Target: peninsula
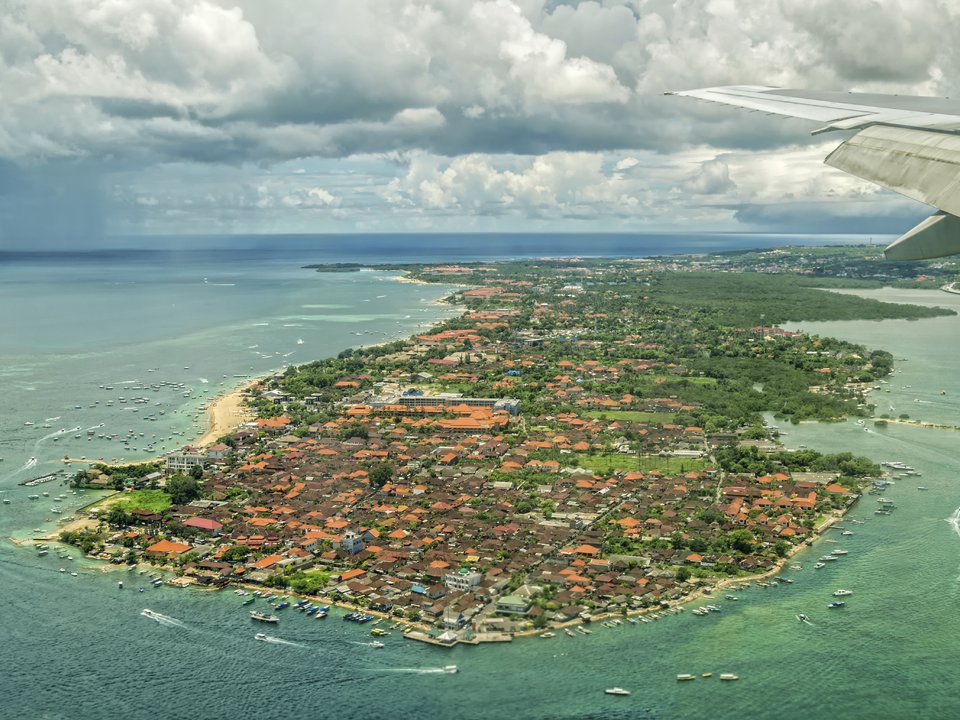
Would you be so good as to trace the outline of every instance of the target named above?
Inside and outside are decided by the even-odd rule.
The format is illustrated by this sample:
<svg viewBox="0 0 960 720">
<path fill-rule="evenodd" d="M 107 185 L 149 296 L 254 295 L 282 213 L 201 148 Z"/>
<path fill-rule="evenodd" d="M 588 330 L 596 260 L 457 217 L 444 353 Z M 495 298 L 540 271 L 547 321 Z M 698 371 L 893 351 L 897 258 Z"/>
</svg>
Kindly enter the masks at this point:
<svg viewBox="0 0 960 720">
<path fill-rule="evenodd" d="M 787 330 L 787 321 L 931 316 L 952 311 L 876 302 L 819 289 L 895 282 L 944 284 L 927 264 L 894 267 L 897 277 L 875 278 L 880 266 L 872 249 L 783 248 L 764 252 L 620 261 L 572 259 L 397 267 L 411 279 L 460 285 L 449 301 L 465 308 L 461 316 L 407 340 L 343 351 L 336 357 L 290 368 L 244 389 L 250 422 L 203 448 L 185 448 L 162 459 L 162 466 L 94 467 L 76 474 L 74 484 L 122 488 L 121 501 L 99 515 L 97 526 L 64 532 L 62 538 L 107 561 L 169 565 L 187 582 L 210 586 L 244 582 L 316 597 L 420 624 L 428 640 L 445 644 L 542 629 L 611 613 L 624 614 L 674 605 L 708 584 L 774 572 L 794 550 L 813 538 L 821 525 L 855 502 L 863 485 L 883 472 L 872 461 L 851 455 L 784 450 L 761 413 L 772 413 L 784 423 L 872 416 L 868 391 L 894 367 L 889 352 Z"/>
</svg>

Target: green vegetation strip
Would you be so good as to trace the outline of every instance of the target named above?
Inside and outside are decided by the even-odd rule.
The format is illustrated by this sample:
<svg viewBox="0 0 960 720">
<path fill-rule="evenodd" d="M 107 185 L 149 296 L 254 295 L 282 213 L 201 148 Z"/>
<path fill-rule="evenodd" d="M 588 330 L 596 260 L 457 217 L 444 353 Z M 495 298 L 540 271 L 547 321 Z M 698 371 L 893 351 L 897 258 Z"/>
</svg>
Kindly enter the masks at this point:
<svg viewBox="0 0 960 720">
<path fill-rule="evenodd" d="M 638 471 L 647 472 L 658 471 L 662 474 L 671 475 L 700 470 L 707 466 L 708 462 L 702 458 L 687 458 L 653 455 L 636 455 L 624 454 L 590 455 L 580 454 L 575 456 L 575 465 L 591 471 L 603 473 L 619 470 L 624 471 Z"/>
</svg>

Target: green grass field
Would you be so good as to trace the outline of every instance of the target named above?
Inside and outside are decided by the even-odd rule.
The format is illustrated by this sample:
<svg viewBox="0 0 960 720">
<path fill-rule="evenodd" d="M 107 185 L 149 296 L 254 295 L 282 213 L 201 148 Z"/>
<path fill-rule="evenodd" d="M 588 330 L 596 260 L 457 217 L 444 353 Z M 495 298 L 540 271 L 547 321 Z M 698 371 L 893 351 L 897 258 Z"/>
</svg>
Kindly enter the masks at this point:
<svg viewBox="0 0 960 720">
<path fill-rule="evenodd" d="M 144 489 L 131 491 L 115 503 L 128 512 L 137 509 L 147 510 L 151 512 L 160 513 L 170 507 L 172 503 L 169 495 L 165 492 L 161 490 L 155 490 Z"/>
<path fill-rule="evenodd" d="M 612 411 L 593 411 L 586 414 L 590 417 L 611 420 L 625 420 L 642 423 L 662 424 L 667 423 L 672 423 L 675 418 L 675 414 L 671 413 L 636 411 Z"/>
<path fill-rule="evenodd" d="M 594 455 L 578 454 L 575 461 L 575 465 L 597 472 L 603 472 L 616 470 L 627 471 L 634 471 L 639 470 L 645 472 L 658 471 L 665 475 L 676 475 L 702 469 L 708 465 L 707 460 L 700 458 L 690 458 L 662 457 L 658 455 L 645 455 L 639 456 L 622 454 L 612 455 Z"/>
</svg>

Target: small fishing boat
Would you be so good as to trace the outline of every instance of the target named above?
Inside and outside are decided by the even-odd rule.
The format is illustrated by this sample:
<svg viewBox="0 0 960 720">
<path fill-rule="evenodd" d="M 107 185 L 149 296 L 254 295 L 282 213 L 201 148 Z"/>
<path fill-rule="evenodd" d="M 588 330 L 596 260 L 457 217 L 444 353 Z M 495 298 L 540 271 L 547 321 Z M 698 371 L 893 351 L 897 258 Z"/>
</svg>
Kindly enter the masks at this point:
<svg viewBox="0 0 960 720">
<path fill-rule="evenodd" d="M 739 680 L 739 676 L 735 674 L 731 673 L 721 673 L 720 680 L 725 681 L 734 681 Z"/>
<path fill-rule="evenodd" d="M 675 678 L 679 681 L 691 681 L 695 679 L 694 675 L 684 673 L 686 674 L 678 674 Z"/>
</svg>

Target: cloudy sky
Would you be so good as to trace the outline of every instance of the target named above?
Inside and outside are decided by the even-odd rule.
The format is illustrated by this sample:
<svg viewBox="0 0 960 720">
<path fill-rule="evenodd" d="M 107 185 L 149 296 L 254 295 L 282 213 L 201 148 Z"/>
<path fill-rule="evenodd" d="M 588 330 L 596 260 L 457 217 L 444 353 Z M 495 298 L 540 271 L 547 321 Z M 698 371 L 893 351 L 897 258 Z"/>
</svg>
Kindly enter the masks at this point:
<svg viewBox="0 0 960 720">
<path fill-rule="evenodd" d="M 664 90 L 732 84 L 948 95 L 955 94 L 960 5 L 946 0 L 317 0 L 0 0 L 0 248 L 89 243 L 117 234 L 482 231 L 799 231 L 900 233 L 930 212 L 926 208 L 821 165 L 823 158 L 843 137 L 810 134 L 813 124 L 663 96 Z"/>
</svg>

